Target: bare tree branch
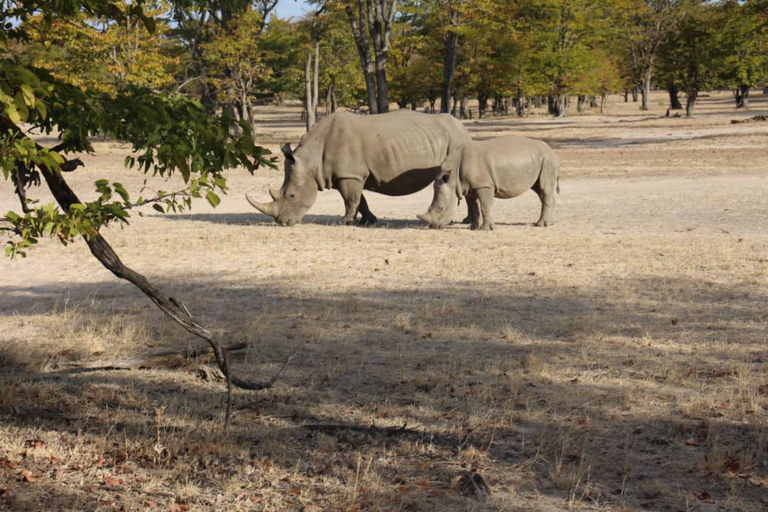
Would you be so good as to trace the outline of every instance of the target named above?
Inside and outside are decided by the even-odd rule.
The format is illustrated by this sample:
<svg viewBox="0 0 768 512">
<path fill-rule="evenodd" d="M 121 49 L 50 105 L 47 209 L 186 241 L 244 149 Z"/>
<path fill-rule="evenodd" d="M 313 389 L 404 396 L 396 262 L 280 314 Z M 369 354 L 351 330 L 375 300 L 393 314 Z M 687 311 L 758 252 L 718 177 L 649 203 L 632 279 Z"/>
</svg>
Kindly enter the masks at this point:
<svg viewBox="0 0 768 512">
<path fill-rule="evenodd" d="M 171 297 L 164 295 L 145 277 L 124 264 L 111 246 L 99 233 L 84 238 L 91 252 L 101 264 L 116 276 L 133 284 L 155 303 L 159 309 L 191 333 L 203 339 L 210 345 L 218 366 L 227 379 L 228 395 L 227 412 L 225 418 L 225 432 L 228 432 L 231 410 L 231 389 L 233 385 L 246 390 L 260 390 L 272 387 L 278 379 L 282 369 L 269 380 L 260 382 L 249 381 L 234 376 L 230 370 L 227 351 L 223 348 L 212 332 L 194 319 L 187 308 Z M 40 170 L 54 197 L 64 211 L 68 211 L 72 205 L 82 203 L 64 179 L 61 173 L 41 165 Z M 0 127 L 5 131 L 10 131 L 18 136 L 28 138 L 19 127 L 0 115 Z M 292 356 L 284 362 L 283 369 L 290 360 Z M 36 143 L 38 149 L 44 149 Z"/>
</svg>

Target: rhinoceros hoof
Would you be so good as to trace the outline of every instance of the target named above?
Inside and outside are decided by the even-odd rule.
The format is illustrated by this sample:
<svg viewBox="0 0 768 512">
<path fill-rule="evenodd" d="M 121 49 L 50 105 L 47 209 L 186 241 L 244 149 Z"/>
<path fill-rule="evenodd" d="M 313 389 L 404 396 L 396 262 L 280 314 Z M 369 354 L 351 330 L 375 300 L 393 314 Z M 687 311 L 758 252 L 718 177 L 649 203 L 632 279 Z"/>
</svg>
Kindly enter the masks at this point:
<svg viewBox="0 0 768 512">
<path fill-rule="evenodd" d="M 495 230 L 495 226 L 494 224 L 484 223 L 479 229 L 482 231 L 490 231 Z"/>
<path fill-rule="evenodd" d="M 535 223 L 532 225 L 535 227 L 546 227 L 551 225 L 555 222 L 551 221 L 539 221 Z"/>
<path fill-rule="evenodd" d="M 462 219 L 461 223 L 464 224 L 471 224 L 471 218 L 472 217 L 468 216 L 463 219 Z"/>
<path fill-rule="evenodd" d="M 480 227 L 480 225 L 476 223 L 472 223 L 471 225 L 470 223 L 470 230 L 478 230 Z"/>
<path fill-rule="evenodd" d="M 377 222 L 377 218 L 374 216 L 367 216 L 369 217 L 364 217 L 359 221 L 358 225 L 362 227 L 369 227 L 374 226 Z"/>
</svg>

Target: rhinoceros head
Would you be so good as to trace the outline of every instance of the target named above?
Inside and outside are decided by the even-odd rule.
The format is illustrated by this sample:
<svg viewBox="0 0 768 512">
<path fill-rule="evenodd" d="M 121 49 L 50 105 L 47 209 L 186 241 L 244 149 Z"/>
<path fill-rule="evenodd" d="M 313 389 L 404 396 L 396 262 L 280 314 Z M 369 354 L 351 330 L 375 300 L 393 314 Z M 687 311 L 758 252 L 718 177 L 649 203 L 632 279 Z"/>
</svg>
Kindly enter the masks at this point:
<svg viewBox="0 0 768 512">
<path fill-rule="evenodd" d="M 441 167 L 441 171 L 434 183 L 434 194 L 432 203 L 426 213 L 416 216 L 420 219 L 428 223 L 430 228 L 441 229 L 445 227 L 452 221 L 457 204 L 463 195 L 461 189 L 459 176 L 461 161 L 461 150 L 457 149 L 447 156 Z"/>
<path fill-rule="evenodd" d="M 269 193 L 273 200 L 268 203 L 262 203 L 255 201 L 251 194 L 246 194 L 246 198 L 251 205 L 263 213 L 272 216 L 279 225 L 291 226 L 299 222 L 315 202 L 317 195 L 317 184 L 305 162 L 292 152 L 289 144 L 285 144 L 280 148 L 285 156 L 284 170 L 285 176 L 283 186 L 279 189 L 270 189 Z"/>
</svg>

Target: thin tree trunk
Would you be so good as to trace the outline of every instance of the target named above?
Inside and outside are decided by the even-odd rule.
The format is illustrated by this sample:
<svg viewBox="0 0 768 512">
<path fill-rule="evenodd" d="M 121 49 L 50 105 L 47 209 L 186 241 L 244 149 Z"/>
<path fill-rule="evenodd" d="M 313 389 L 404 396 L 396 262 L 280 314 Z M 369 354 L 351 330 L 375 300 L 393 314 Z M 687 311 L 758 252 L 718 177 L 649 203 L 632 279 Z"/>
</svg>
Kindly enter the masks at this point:
<svg viewBox="0 0 768 512">
<path fill-rule="evenodd" d="M 306 129 L 308 133 L 311 130 L 314 124 L 315 120 L 313 105 L 312 101 L 313 97 L 312 84 L 312 77 L 311 73 L 312 69 L 312 53 L 308 51 L 306 56 L 305 75 L 305 93 L 306 97 L 305 100 L 306 122 Z"/>
<path fill-rule="evenodd" d="M 607 97 L 606 93 L 602 93 L 600 99 L 600 103 L 599 105 L 601 115 L 605 112 L 605 108 Z"/>
<path fill-rule="evenodd" d="M 460 25 L 460 11 L 452 6 L 449 16 L 450 28 L 446 39 L 443 69 L 443 84 L 441 100 L 441 112 L 447 113 L 449 108 L 452 84 L 456 66 L 458 34 L 454 29 Z M 457 3 L 460 5 L 461 1 Z"/>
<path fill-rule="evenodd" d="M 358 0 L 358 19 L 356 19 L 352 9 L 348 6 L 344 9 L 348 17 L 360 58 L 366 84 L 368 105 L 370 114 L 378 114 L 378 109 L 376 86 L 376 80 L 374 72 L 374 65 L 371 56 L 369 42 L 361 27 L 365 27 L 365 8 L 363 0 Z"/>
<path fill-rule="evenodd" d="M 519 117 L 525 117 L 525 102 L 524 104 L 525 99 L 523 95 L 523 90 L 521 86 L 517 86 L 516 99 L 515 105 L 516 107 L 516 115 Z"/>
<path fill-rule="evenodd" d="M 578 95 L 577 100 L 577 112 L 582 113 L 584 109 L 584 105 L 586 101 L 586 96 L 584 95 Z"/>
<path fill-rule="evenodd" d="M 649 66 L 644 72 L 642 78 L 640 85 L 641 102 L 640 111 L 649 111 L 649 106 L 648 106 L 650 90 L 652 74 L 652 67 Z"/>
<path fill-rule="evenodd" d="M 488 97 L 484 92 L 478 96 L 479 107 L 478 118 L 484 118 L 486 115 L 488 103 Z"/>
<path fill-rule="evenodd" d="M 747 85 L 739 85 L 736 90 L 736 108 L 747 110 L 749 110 L 749 99 L 750 87 Z"/>
<path fill-rule="evenodd" d="M 694 114 L 695 101 L 696 102 L 698 95 L 698 88 L 694 87 L 688 87 L 686 92 L 687 96 L 686 103 L 686 118 L 691 118 Z"/>
<path fill-rule="evenodd" d="M 462 95 L 460 98 L 460 112 L 459 114 L 461 119 L 466 119 L 468 114 L 467 113 L 467 107 L 468 99 L 466 95 Z"/>
<path fill-rule="evenodd" d="M 674 83 L 669 83 L 667 87 L 670 99 L 670 110 L 682 110 L 683 107 L 679 99 L 679 91 L 677 87 Z"/>
<path fill-rule="evenodd" d="M 314 77 L 313 82 L 312 115 L 316 121 L 317 118 L 317 114 L 319 99 L 319 65 L 320 43 L 316 39 L 314 49 Z"/>
<path fill-rule="evenodd" d="M 634 87 L 631 91 L 632 99 L 633 102 L 637 102 L 639 94 L 638 87 Z"/>
</svg>

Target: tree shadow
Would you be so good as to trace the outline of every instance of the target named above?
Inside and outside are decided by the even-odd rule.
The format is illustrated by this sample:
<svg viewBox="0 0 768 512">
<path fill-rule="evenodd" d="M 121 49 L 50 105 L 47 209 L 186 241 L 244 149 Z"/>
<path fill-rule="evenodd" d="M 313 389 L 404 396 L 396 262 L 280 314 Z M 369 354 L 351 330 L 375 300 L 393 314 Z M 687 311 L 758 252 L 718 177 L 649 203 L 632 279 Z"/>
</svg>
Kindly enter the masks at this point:
<svg viewBox="0 0 768 512">
<path fill-rule="evenodd" d="M 5 405 L 0 421 L 9 428 L 39 432 L 39 436 L 77 436 L 85 442 L 104 445 L 104 459 L 119 465 L 129 459 L 150 471 L 173 472 L 180 461 L 198 468 L 191 481 L 204 493 L 216 493 L 230 480 L 215 468 L 246 463 L 259 468 L 265 459 L 281 470 L 277 478 L 295 478 L 275 485 L 278 495 L 291 496 L 292 489 L 326 485 L 347 489 L 357 474 L 364 482 L 358 498 L 362 507 L 423 510 L 446 507 L 509 510 L 514 508 L 494 495 L 482 503 L 451 488 L 448 482 L 457 471 L 477 468 L 497 493 L 511 485 L 557 501 L 571 499 L 589 506 L 624 505 L 656 510 L 677 509 L 689 498 L 699 502 L 734 503 L 733 485 L 739 488 L 737 506 L 759 502 L 759 482 L 766 470 L 753 464 L 765 440 L 759 426 L 767 402 L 757 397 L 758 408 L 740 420 L 717 402 L 679 406 L 691 388 L 727 384 L 741 365 L 727 350 L 695 350 L 699 345 L 710 346 L 725 330 L 757 359 L 765 347 L 765 294 L 689 278 L 638 277 L 578 290 L 548 286 L 522 292 L 516 284 L 480 286 L 475 282 L 335 292 L 307 289 L 297 292 L 295 282 L 272 278 L 268 283 L 233 286 L 219 275 L 171 285 L 171 294 L 191 288 L 215 310 L 224 307 L 236 314 L 225 330 L 242 332 L 250 346 L 246 360 L 235 363 L 238 374 L 267 377 L 287 354 L 298 351 L 280 385 L 257 394 L 238 392 L 232 439 L 217 453 L 217 467 L 207 463 L 206 448 L 221 417 L 223 384 L 195 380 L 194 370 L 0 375 L 15 400 L 16 409 Z M 58 300 L 53 287 L 0 287 L 4 297 L 33 293 L 44 308 Z M 110 291 L 117 282 L 71 286 L 73 296 L 87 297 Z M 54 504 L 73 491 L 50 479 L 41 483 Z M 168 451 L 153 456 L 151 446 L 159 436 Z M 359 467 L 370 459 L 370 482 Z M 145 322 L 163 321 L 158 313 L 140 318 Z M 159 407 L 165 407 L 163 420 L 156 419 Z"/>
</svg>

